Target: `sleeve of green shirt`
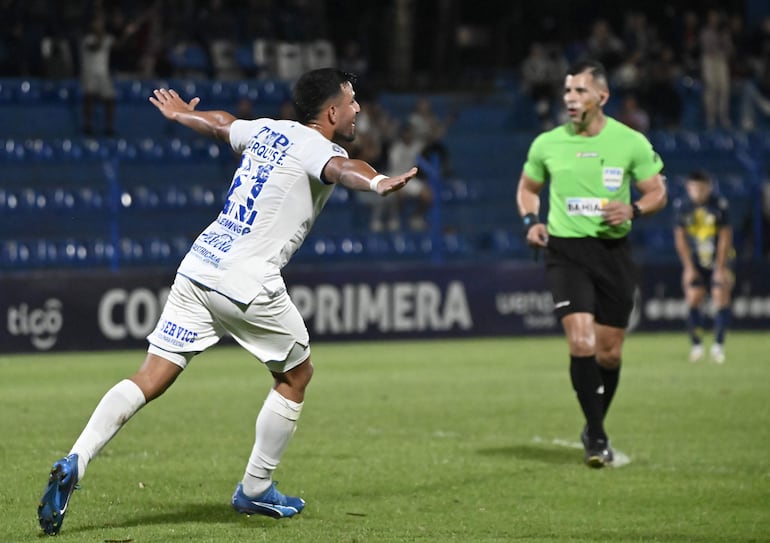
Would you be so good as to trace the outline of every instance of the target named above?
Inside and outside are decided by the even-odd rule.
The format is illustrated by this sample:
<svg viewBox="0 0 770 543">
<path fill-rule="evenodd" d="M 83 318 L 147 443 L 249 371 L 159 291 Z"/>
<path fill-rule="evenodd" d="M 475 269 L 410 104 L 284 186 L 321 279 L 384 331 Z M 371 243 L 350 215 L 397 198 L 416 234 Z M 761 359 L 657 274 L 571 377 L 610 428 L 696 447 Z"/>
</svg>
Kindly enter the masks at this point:
<svg viewBox="0 0 770 543">
<path fill-rule="evenodd" d="M 543 137 L 539 135 L 532 143 L 528 152 L 527 159 L 523 168 L 525 174 L 533 180 L 541 183 L 546 181 L 547 174 L 547 170 L 545 162 L 544 145 L 542 145 Z"/>
<path fill-rule="evenodd" d="M 663 163 L 659 155 L 655 152 L 650 143 L 642 134 L 638 133 L 632 149 L 632 175 L 636 181 L 640 181 L 645 180 L 660 172 L 663 167 Z"/>
</svg>

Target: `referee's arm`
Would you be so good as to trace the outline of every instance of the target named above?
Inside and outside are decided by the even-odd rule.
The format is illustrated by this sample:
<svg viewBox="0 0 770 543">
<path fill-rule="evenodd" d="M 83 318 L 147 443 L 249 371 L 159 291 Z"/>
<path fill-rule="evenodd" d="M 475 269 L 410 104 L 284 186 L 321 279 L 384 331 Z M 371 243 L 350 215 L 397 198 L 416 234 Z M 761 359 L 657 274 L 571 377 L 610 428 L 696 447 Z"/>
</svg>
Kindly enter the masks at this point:
<svg viewBox="0 0 770 543">
<path fill-rule="evenodd" d="M 546 247 L 548 238 L 546 225 L 540 222 L 539 216 L 540 202 L 540 193 L 544 185 L 534 180 L 522 171 L 517 188 L 517 204 L 520 215 L 523 219 L 526 233 L 526 239 L 529 245 L 536 247 Z"/>
<path fill-rule="evenodd" d="M 613 226 L 621 224 L 626 221 L 635 219 L 641 216 L 649 215 L 655 213 L 664 207 L 667 202 L 667 191 L 665 183 L 665 178 L 662 174 L 658 173 L 649 178 L 636 183 L 636 187 L 642 195 L 639 199 L 629 204 L 617 201 L 610 202 L 603 208 L 603 218 L 606 223 Z"/>
</svg>

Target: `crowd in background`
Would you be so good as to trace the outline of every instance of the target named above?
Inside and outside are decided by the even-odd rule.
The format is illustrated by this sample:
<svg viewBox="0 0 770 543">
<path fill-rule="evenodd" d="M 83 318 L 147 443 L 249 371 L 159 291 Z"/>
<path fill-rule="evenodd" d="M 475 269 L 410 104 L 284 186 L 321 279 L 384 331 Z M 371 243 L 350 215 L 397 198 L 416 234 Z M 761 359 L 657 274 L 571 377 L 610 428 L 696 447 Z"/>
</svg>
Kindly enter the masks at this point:
<svg viewBox="0 0 770 543">
<path fill-rule="evenodd" d="M 373 54 L 372 41 L 362 38 L 376 21 L 376 15 L 362 16 L 368 27 L 357 27 L 340 9 L 348 5 L 343 1 L 275 0 L 147 0 L 125 1 L 96 0 L 49 2 L 42 0 L 0 0 L 0 77 L 83 78 L 92 62 L 106 62 L 104 71 L 115 77 L 148 79 L 184 76 L 172 60 L 174 50 L 195 43 L 211 55 L 213 43 L 224 40 L 236 44 L 250 44 L 257 40 L 292 42 L 328 41 L 334 48 L 337 67 L 359 74 L 359 97 L 362 107 L 359 123 L 359 138 L 350 150 L 385 171 L 401 169 L 418 156 L 439 153 L 444 168 L 452 167 L 441 140 L 452 119 L 439 119 L 424 102 L 409 118 L 393 119 L 376 102 L 377 91 L 387 89 L 389 68 L 382 55 Z M 770 118 L 770 16 L 750 23 L 732 4 L 704 4 L 699 8 L 679 7 L 673 2 L 653 11 L 629 10 L 621 15 L 604 13 L 565 28 L 565 22 L 546 17 L 531 26 L 537 38 L 521 43 L 524 33 L 506 32 L 503 40 L 492 38 L 490 47 L 511 49 L 508 55 L 496 56 L 486 51 L 474 51 L 476 59 L 504 59 L 504 64 L 486 71 L 489 86 L 494 84 L 495 73 L 512 75 L 513 91 L 529 96 L 542 130 L 562 122 L 561 91 L 566 66 L 582 57 L 592 57 L 602 62 L 610 73 L 617 119 L 641 131 L 681 128 L 684 104 L 681 85 L 701 86 L 703 127 L 752 130 Z M 478 70 L 458 51 L 456 65 L 440 67 L 453 75 L 450 89 L 419 88 L 419 81 L 447 79 L 415 76 L 413 91 L 460 91 L 478 84 Z M 411 208 L 410 228 L 426 229 L 425 214 L 433 199 L 429 185 L 418 183 L 399 202 Z M 373 202 L 370 226 L 375 231 L 401 229 L 398 212 Z M 273 72 L 249 73 L 235 65 L 230 77 L 277 77 Z M 423 39 L 415 44 L 415 58 L 425 49 L 442 46 Z M 211 67 L 198 76 L 215 79 L 222 76 Z M 89 133 L 88 113 L 93 104 L 86 100 L 84 130 Z M 425 22 L 413 25 L 415 34 L 424 38 Z M 459 37 L 451 44 L 455 52 L 464 45 Z M 431 70 L 415 61 L 413 71 Z M 112 97 L 108 91 L 104 97 L 109 108 Z M 361 13 L 372 6 L 355 6 Z"/>
<path fill-rule="evenodd" d="M 112 53 L 111 64 L 116 74 L 139 78 L 168 77 L 173 75 L 169 57 L 173 49 L 185 43 L 195 43 L 206 46 L 219 39 L 227 39 L 239 43 L 249 42 L 257 37 L 290 41 L 305 41 L 326 35 L 323 3 L 299 0 L 276 2 L 269 0 L 246 0 L 235 2 L 224 0 L 193 1 L 185 0 L 146 0 L 126 1 L 94 0 L 49 2 L 45 0 L 1 0 L 0 13 L 3 23 L 0 33 L 0 76 L 75 77 L 81 68 L 80 48 L 82 39 L 91 29 L 94 19 L 103 19 L 108 33 L 121 40 Z"/>
<path fill-rule="evenodd" d="M 712 8 L 677 10 L 675 6 L 666 5 L 655 18 L 641 11 L 627 11 L 620 21 L 611 22 L 608 15 L 596 16 L 580 28 L 566 33 L 544 18 L 537 39 L 525 45 L 528 50 L 521 58 L 505 55 L 508 65 L 498 67 L 515 74 L 521 90 L 532 98 L 544 129 L 558 121 L 555 110 L 566 65 L 586 55 L 602 61 L 612 75 L 612 85 L 623 94 L 622 116 L 626 122 L 643 131 L 649 128 L 676 128 L 681 120 L 682 102 L 676 86 L 686 77 L 702 84 L 706 127 L 731 127 L 735 118 L 743 129 L 753 129 L 756 113 L 770 114 L 770 16 L 749 26 L 741 13 Z M 42 0 L 2 0 L 0 14 L 4 23 L 0 32 L 0 76 L 25 76 L 55 78 L 77 77 L 83 69 L 83 39 L 92 32 L 95 20 L 100 20 L 107 34 L 115 38 L 110 53 L 110 67 L 117 76 L 143 78 L 180 76 L 171 60 L 173 51 L 190 43 L 200 45 L 210 54 L 212 44 L 220 40 L 246 45 L 256 39 L 301 42 L 329 39 L 336 51 L 336 62 L 343 68 L 357 72 L 367 84 L 370 71 L 381 74 L 376 83 L 387 85 L 388 66 L 373 65 L 367 54 L 370 45 L 356 38 L 362 33 L 353 27 L 341 42 L 328 21 L 340 7 L 333 2 L 253 0 L 237 1 L 142 0 L 129 2 L 103 0 L 48 2 Z M 740 94 L 740 112 L 730 112 L 731 95 Z M 460 91 L 466 82 L 461 74 L 453 80 Z M 212 67 L 203 77 L 218 77 Z M 234 77 L 253 75 L 235 72 Z M 507 47 L 518 35 L 511 35 Z M 446 71 L 463 70 L 460 66 Z M 423 25 L 415 24 L 418 33 Z"/>
<path fill-rule="evenodd" d="M 499 57 L 506 65 L 494 67 L 514 74 L 521 90 L 532 97 L 544 128 L 558 121 L 554 110 L 566 65 L 586 55 L 602 61 L 612 75 L 612 85 L 622 93 L 624 119 L 637 128 L 677 128 L 682 114 L 681 96 L 676 87 L 686 77 L 703 85 L 705 123 L 709 127 L 730 127 L 736 118 L 741 128 L 752 129 L 757 111 L 770 116 L 770 17 L 747 24 L 742 13 L 719 8 L 679 9 L 672 2 L 649 14 L 629 9 L 619 20 L 606 13 L 564 30 L 564 23 L 547 18 L 533 25 L 537 38 L 522 45 L 519 32 L 507 32 L 503 39 L 494 38 L 491 47 L 524 50 L 522 54 L 494 55 L 480 51 L 476 55 L 479 64 Z M 291 42 L 327 40 L 334 46 L 339 67 L 357 72 L 366 84 L 387 85 L 389 67 L 380 55 L 375 55 L 370 40 L 362 39 L 363 28 L 350 27 L 353 19 L 338 16 L 344 2 L 249 0 L 238 2 L 227 0 L 138 0 L 133 2 L 102 0 L 48 2 L 43 0 L 0 0 L 0 75 L 57 78 L 78 77 L 83 67 L 83 39 L 92 31 L 95 20 L 101 20 L 107 34 L 114 38 L 109 65 L 116 76 L 142 78 L 179 76 L 171 60 L 174 51 L 190 43 L 200 45 L 211 55 L 211 45 L 220 40 L 246 45 L 258 39 Z M 450 83 L 459 89 L 468 84 L 473 68 L 459 52 L 456 63 L 464 65 L 443 66 L 441 70 L 457 74 Z M 422 49 L 462 46 L 459 36 L 445 45 L 422 39 L 415 46 L 414 57 L 420 57 Z M 731 97 L 740 93 L 741 111 L 730 112 Z M 413 32 L 423 38 L 424 23 L 415 22 Z M 203 77 L 218 77 L 212 67 Z M 414 85 L 426 79 L 415 72 Z M 429 69 L 414 63 L 413 72 Z M 356 6 L 356 11 L 363 12 L 371 6 Z M 234 73 L 244 77 L 252 74 Z"/>
<path fill-rule="evenodd" d="M 627 10 L 620 20 L 611 20 L 609 14 L 596 16 L 565 31 L 563 24 L 547 17 L 533 25 L 537 38 L 527 43 L 519 59 L 514 53 L 501 57 L 506 64 L 493 69 L 513 75 L 517 91 L 530 97 L 543 130 L 560 122 L 560 91 L 567 65 L 587 55 L 603 62 L 610 73 L 620 120 L 644 132 L 650 129 L 677 129 L 682 123 L 683 100 L 680 85 L 702 85 L 704 127 L 755 129 L 758 115 L 770 118 L 770 16 L 748 25 L 742 13 L 703 5 L 702 9 L 677 8 L 675 3 L 662 6 L 655 16 L 639 11 Z M 102 0 L 47 2 L 43 0 L 0 0 L 0 16 L 4 22 L 0 31 L 0 77 L 74 78 L 89 68 L 88 43 L 98 26 L 111 39 L 107 48 L 110 73 L 123 78 L 164 78 L 190 75 L 172 61 L 175 53 L 191 44 L 200 46 L 210 58 L 215 56 L 214 44 L 224 42 L 239 45 L 253 44 L 255 40 L 287 42 L 327 41 L 334 50 L 334 62 L 341 68 L 359 74 L 358 90 L 374 92 L 388 86 L 389 67 L 362 36 L 360 27 L 341 34 L 330 21 L 345 2 L 250 0 L 139 0 L 135 2 Z M 257 74 L 234 63 L 227 74 L 215 71 L 216 62 L 208 62 L 208 68 L 194 75 L 206 78 L 278 77 L 267 64 Z M 441 68 L 454 74 L 449 91 L 469 86 L 477 67 L 466 65 L 463 55 L 457 54 L 459 66 Z M 496 38 L 494 48 L 522 49 L 518 33 L 509 33 L 503 45 Z M 414 47 L 417 58 L 430 44 L 424 40 Z M 479 64 L 494 56 L 478 51 Z M 351 19 L 340 18 L 339 26 L 351 25 Z M 459 48 L 462 40 L 458 37 L 448 46 Z M 414 33 L 421 33 L 423 24 L 414 24 Z M 415 86 L 426 78 L 414 75 Z M 487 75 L 488 84 L 493 85 L 494 75 Z M 427 68 L 415 65 L 414 72 Z"/>
</svg>

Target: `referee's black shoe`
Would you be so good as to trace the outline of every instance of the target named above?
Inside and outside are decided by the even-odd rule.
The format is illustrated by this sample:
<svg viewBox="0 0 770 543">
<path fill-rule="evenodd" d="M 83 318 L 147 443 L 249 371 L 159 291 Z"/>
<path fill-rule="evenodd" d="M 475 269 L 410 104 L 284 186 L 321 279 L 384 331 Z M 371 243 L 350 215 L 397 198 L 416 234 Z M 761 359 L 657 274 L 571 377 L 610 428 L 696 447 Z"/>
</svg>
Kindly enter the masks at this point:
<svg viewBox="0 0 770 543">
<path fill-rule="evenodd" d="M 608 439 L 594 438 L 590 438 L 588 434 L 587 427 L 585 427 L 581 435 L 581 440 L 585 449 L 584 461 L 589 467 L 596 468 L 602 468 L 611 465 L 613 461 L 614 455 Z"/>
</svg>

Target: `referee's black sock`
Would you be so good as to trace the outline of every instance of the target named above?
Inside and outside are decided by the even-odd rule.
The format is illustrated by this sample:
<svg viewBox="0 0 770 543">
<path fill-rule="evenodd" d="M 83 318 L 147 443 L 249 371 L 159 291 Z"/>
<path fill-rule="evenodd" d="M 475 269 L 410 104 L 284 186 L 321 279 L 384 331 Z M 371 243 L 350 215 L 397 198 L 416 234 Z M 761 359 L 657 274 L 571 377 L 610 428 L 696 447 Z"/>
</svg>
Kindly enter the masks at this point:
<svg viewBox="0 0 770 543">
<path fill-rule="evenodd" d="M 581 357 L 571 355 L 570 372 L 572 384 L 585 417 L 589 436 L 595 439 L 607 439 L 603 426 L 604 411 L 603 386 L 601 375 L 598 368 L 595 355 Z"/>
<path fill-rule="evenodd" d="M 606 416 L 608 410 L 616 391 L 619 381 L 620 365 L 616 368 L 610 369 L 597 364 L 604 387 L 603 406 L 604 415 Z"/>
</svg>

